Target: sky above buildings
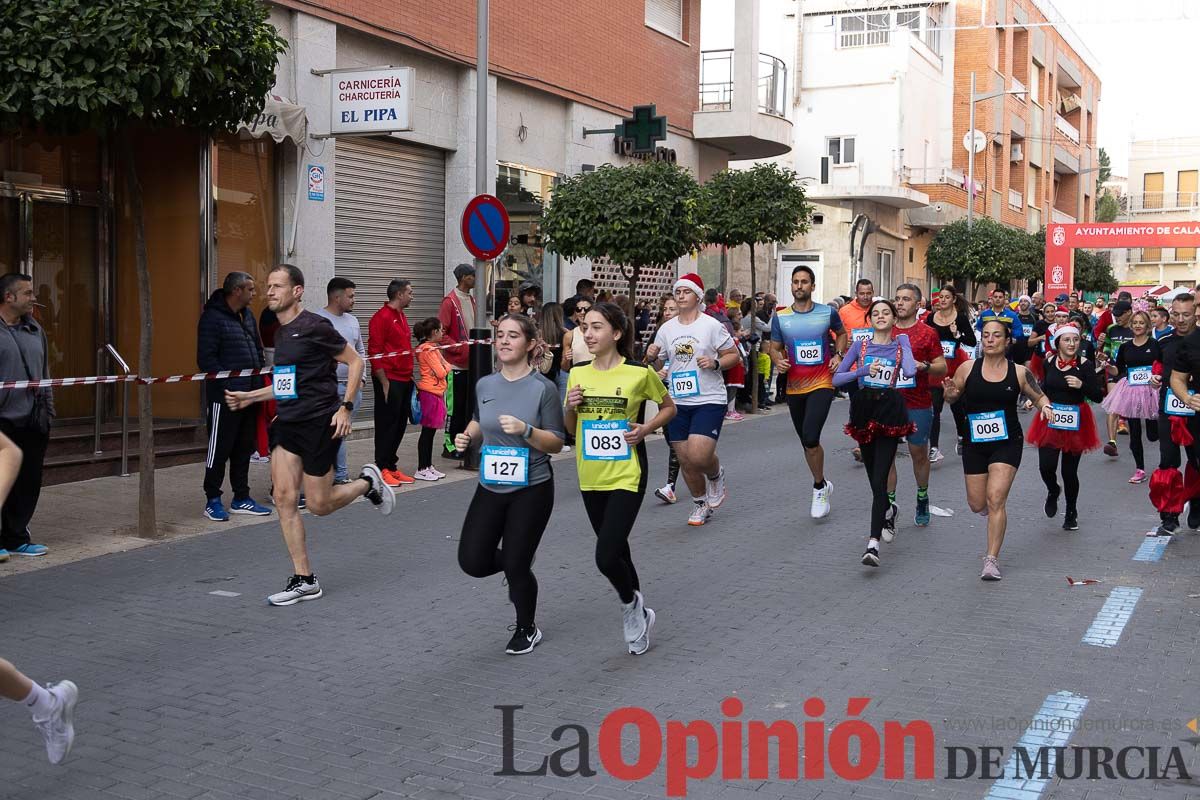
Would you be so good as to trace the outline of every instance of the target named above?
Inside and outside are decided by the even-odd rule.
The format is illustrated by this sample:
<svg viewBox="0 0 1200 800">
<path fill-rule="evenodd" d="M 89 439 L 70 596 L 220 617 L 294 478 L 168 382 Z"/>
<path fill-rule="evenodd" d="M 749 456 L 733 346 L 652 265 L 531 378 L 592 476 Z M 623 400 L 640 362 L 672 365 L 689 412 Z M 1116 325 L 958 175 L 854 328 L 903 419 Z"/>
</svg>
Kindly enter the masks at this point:
<svg viewBox="0 0 1200 800">
<path fill-rule="evenodd" d="M 1130 139 L 1200 136 L 1200 104 L 1195 101 L 1197 94 L 1195 77 L 1200 70 L 1200 0 L 1052 0 L 1036 0 L 1054 21 L 1067 21 L 1091 54 L 1084 56 L 1098 72 L 1102 82 L 1098 142 L 1111 157 L 1115 174 L 1125 174 Z M 706 50 L 732 47 L 736 0 L 702 0 L 701 47 Z M 797 5 L 793 0 L 762 0 L 761 51 L 773 54 L 791 53 L 791 32 L 779 24 L 779 18 Z M 848 9 L 892 5 L 882 0 L 842 0 Z"/>
</svg>

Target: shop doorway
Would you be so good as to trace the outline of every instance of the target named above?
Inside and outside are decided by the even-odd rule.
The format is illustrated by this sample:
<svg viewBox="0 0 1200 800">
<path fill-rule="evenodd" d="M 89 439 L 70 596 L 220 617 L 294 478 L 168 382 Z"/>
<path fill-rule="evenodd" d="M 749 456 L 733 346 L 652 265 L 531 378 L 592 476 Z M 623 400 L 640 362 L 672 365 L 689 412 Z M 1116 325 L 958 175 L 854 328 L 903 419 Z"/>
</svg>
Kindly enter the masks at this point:
<svg viewBox="0 0 1200 800">
<path fill-rule="evenodd" d="M 0 271 L 30 274 L 39 305 L 34 314 L 47 332 L 50 375 L 66 377 L 93 374 L 102 336 L 99 307 L 100 245 L 100 198 L 87 193 L 47 187 L 24 187 L 8 184 L 0 192 Z M 76 390 L 55 393 L 57 417 L 64 421 L 89 419 L 95 414 L 93 393 Z"/>
</svg>

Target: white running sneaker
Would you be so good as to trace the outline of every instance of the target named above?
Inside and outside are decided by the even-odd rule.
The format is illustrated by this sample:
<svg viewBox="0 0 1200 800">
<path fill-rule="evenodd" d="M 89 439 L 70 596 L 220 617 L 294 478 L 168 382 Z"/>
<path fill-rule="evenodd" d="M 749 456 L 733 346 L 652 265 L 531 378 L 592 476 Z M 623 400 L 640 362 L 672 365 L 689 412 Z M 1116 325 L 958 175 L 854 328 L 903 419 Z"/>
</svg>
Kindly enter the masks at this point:
<svg viewBox="0 0 1200 800">
<path fill-rule="evenodd" d="M 812 518 L 817 519 L 826 517 L 830 512 L 830 496 L 832 488 L 832 482 L 826 479 L 822 488 L 813 490 L 813 494 L 810 512 Z"/>
<path fill-rule="evenodd" d="M 625 640 L 631 646 L 636 641 L 644 636 L 646 632 L 646 616 L 642 592 L 634 590 L 634 600 L 628 604 L 622 604 L 623 616 L 623 628 Z"/>
<path fill-rule="evenodd" d="M 55 701 L 50 717 L 45 720 L 34 720 L 34 724 L 43 737 L 48 758 L 51 764 L 56 765 L 61 763 L 69 753 L 72 747 L 75 735 L 73 724 L 73 713 L 78 697 L 78 688 L 71 680 L 64 680 L 55 684 L 48 685 L 47 689 Z"/>
<path fill-rule="evenodd" d="M 688 525 L 693 526 L 701 526 L 705 524 L 712 515 L 712 510 L 704 499 L 694 500 L 694 508 L 688 520 Z"/>
<path fill-rule="evenodd" d="M 930 448 L 929 457 L 930 463 L 936 463 L 940 462 L 944 459 L 944 455 L 937 446 Z"/>
<path fill-rule="evenodd" d="M 426 468 L 415 472 L 413 476 L 416 480 L 433 482 L 438 480 L 439 476 L 433 472 L 432 468 Z"/>
<path fill-rule="evenodd" d="M 365 464 L 362 469 L 358 478 L 367 481 L 371 486 L 364 496 L 386 516 L 392 512 L 395 502 L 394 492 L 384 481 L 381 470 L 375 464 Z"/>
<path fill-rule="evenodd" d="M 725 501 L 727 497 L 727 490 L 723 468 L 719 468 L 717 478 L 709 480 L 706 475 L 706 497 L 707 503 L 711 510 L 715 510 L 721 506 Z"/>
<path fill-rule="evenodd" d="M 431 466 L 427 469 L 432 472 L 438 479 L 442 479 L 446 477 L 446 474 Z"/>
<path fill-rule="evenodd" d="M 677 502 L 677 497 L 672 484 L 669 483 L 664 486 L 655 490 L 654 495 L 664 502 L 669 504 L 673 504 Z"/>
<path fill-rule="evenodd" d="M 294 574 L 288 581 L 283 591 L 268 596 L 267 601 L 270 606 L 289 606 L 300 602 L 318 599 L 323 596 L 323 591 L 315 575 L 311 575 L 311 580 L 307 580 L 301 576 Z"/>
<path fill-rule="evenodd" d="M 636 640 L 628 644 L 629 654 L 639 655 L 643 654 L 649 649 L 650 643 L 649 634 L 651 629 L 655 623 L 656 615 L 653 609 L 645 606 L 644 610 L 645 626 L 642 635 Z"/>
</svg>

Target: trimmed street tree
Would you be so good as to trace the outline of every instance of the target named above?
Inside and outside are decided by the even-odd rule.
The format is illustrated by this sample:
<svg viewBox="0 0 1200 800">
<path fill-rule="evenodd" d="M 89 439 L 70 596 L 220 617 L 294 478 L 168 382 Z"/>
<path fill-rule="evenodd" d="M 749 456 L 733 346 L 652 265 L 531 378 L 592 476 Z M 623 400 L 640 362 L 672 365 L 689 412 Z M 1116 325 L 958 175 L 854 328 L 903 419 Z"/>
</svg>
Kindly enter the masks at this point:
<svg viewBox="0 0 1200 800">
<path fill-rule="evenodd" d="M 42 128 L 54 132 L 95 131 L 113 143 L 121 163 L 134 223 L 140 323 L 138 374 L 151 375 L 152 303 L 141 189 L 137 174 L 131 131 L 136 126 L 179 126 L 206 132 L 234 130 L 239 122 L 258 115 L 275 81 L 274 69 L 285 42 L 267 21 L 268 7 L 257 0 L 51 0 L 26 4 L 8 0 L 0 10 L 0 131 Z M 139 536 L 158 536 L 155 511 L 153 427 L 151 385 L 139 386 Z"/>
<path fill-rule="evenodd" d="M 750 297 L 757 295 L 755 245 L 759 243 L 786 242 L 807 231 L 813 207 L 807 203 L 804 189 L 793 170 L 768 161 L 744 170 L 725 169 L 712 176 L 701 188 L 703 222 L 706 242 L 731 248 L 743 245 L 749 246 L 751 271 Z M 751 413 L 757 413 L 758 397 L 757 363 L 752 357 L 750 374 L 751 382 Z"/>
<path fill-rule="evenodd" d="M 565 179 L 554 188 L 553 195 L 543 214 L 541 228 L 545 244 L 564 258 L 607 258 L 619 266 L 628 282 L 630 300 L 635 303 L 637 284 L 643 267 L 669 265 L 698 247 L 701 241 L 697 210 L 699 187 L 688 171 L 667 162 L 646 161 L 619 167 L 609 165 Z"/>
<path fill-rule="evenodd" d="M 966 278 L 979 283 L 996 283 L 1006 287 L 1013 280 L 1035 280 L 1043 275 L 1044 247 L 1039 247 L 1033 236 L 1023 231 L 1006 226 L 988 217 L 977 217 L 969 230 L 965 219 L 956 221 L 937 232 L 933 238 L 927 254 L 927 265 L 933 275 L 941 279 Z"/>
</svg>

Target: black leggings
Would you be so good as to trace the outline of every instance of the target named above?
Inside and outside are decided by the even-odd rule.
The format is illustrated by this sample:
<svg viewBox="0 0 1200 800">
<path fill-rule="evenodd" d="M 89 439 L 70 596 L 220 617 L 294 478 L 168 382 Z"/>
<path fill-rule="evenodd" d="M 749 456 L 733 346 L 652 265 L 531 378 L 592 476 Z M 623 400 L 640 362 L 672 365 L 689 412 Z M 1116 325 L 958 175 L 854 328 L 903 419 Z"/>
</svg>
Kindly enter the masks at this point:
<svg viewBox="0 0 1200 800">
<path fill-rule="evenodd" d="M 888 476 L 895 458 L 899 442 L 897 438 L 880 436 L 868 443 L 860 445 L 863 462 L 867 472 L 872 494 L 870 539 L 879 539 L 884 526 L 885 517 L 890 505 L 888 497 Z"/>
<path fill-rule="evenodd" d="M 667 444 L 669 453 L 668 470 L 668 482 L 672 487 L 676 484 L 680 470 L 680 463 L 671 443 L 667 440 Z M 664 427 L 664 434 L 666 432 Z"/>
<path fill-rule="evenodd" d="M 941 416 L 945 403 L 944 389 L 931 387 L 930 391 L 933 401 L 933 418 L 930 435 L 930 448 L 939 447 L 939 443 L 941 427 Z M 955 422 L 956 437 L 964 437 L 966 416 L 960 400 L 949 405 Z"/>
<path fill-rule="evenodd" d="M 554 480 L 550 480 L 503 494 L 478 485 L 465 517 L 458 550 L 458 560 L 463 571 L 472 577 L 483 578 L 503 572 L 508 582 L 509 596 L 516 609 L 518 627 L 526 627 L 534 623 L 538 592 L 538 584 L 531 570 L 531 564 L 552 512 L 554 496 Z"/>
<path fill-rule="evenodd" d="M 1061 454 L 1061 472 L 1067 513 L 1076 512 L 1080 485 L 1078 475 L 1078 470 L 1082 455 L 1062 452 L 1056 448 L 1042 447 L 1039 451 L 1039 469 L 1041 477 L 1049 492 L 1055 495 L 1059 490 L 1056 473 L 1058 469 L 1060 452 Z"/>
<path fill-rule="evenodd" d="M 804 448 L 809 450 L 820 447 L 820 433 L 826 422 L 834 396 L 834 389 L 817 389 L 804 394 L 786 396 L 791 419 L 795 430 Z"/>
<path fill-rule="evenodd" d="M 1143 420 L 1135 418 L 1127 418 L 1129 433 L 1129 441 L 1130 449 L 1134 457 L 1136 468 L 1141 471 L 1145 469 L 1142 435 Z M 1158 431 L 1157 420 L 1145 420 L 1146 437 L 1151 442 L 1158 442 Z"/>
<path fill-rule="evenodd" d="M 420 436 L 418 442 L 418 470 L 420 470 L 432 467 L 432 454 L 434 439 L 437 433 L 441 433 L 440 429 L 426 427 L 422 427 Z"/>
<path fill-rule="evenodd" d="M 598 570 L 607 577 L 617 592 L 622 602 L 628 604 L 634 600 L 634 591 L 640 590 L 640 582 L 632 561 L 628 540 L 644 497 L 644 492 L 634 492 L 626 490 L 608 490 L 604 491 L 582 491 L 583 504 L 597 538 L 595 553 L 595 560 Z"/>
</svg>

